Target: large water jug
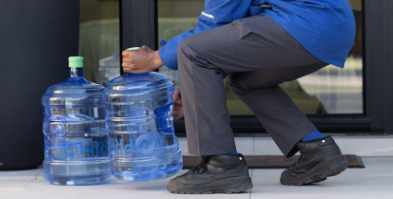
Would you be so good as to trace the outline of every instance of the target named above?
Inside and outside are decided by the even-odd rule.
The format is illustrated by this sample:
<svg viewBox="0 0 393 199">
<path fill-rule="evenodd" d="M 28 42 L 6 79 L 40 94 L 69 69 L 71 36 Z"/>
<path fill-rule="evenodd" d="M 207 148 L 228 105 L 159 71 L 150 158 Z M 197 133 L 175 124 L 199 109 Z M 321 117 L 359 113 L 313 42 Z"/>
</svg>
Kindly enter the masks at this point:
<svg viewBox="0 0 393 199">
<path fill-rule="evenodd" d="M 174 134 L 172 115 L 174 86 L 164 75 L 153 72 L 140 74 L 127 73 L 108 82 L 104 94 L 104 98 L 107 113 L 106 118 L 106 125 L 109 132 L 112 169 L 112 174 L 119 179 L 126 181 L 151 181 L 166 178 L 177 174 L 181 169 L 183 165 L 181 153 L 177 138 Z"/>
<path fill-rule="evenodd" d="M 108 142 L 108 132 L 105 126 L 105 106 L 102 98 L 102 94 L 104 90 L 104 86 L 87 81 L 83 76 L 83 57 L 69 57 L 70 76 L 66 81 L 49 87 L 46 92 L 42 97 L 42 104 L 44 108 L 44 114 L 43 129 L 45 145 L 45 159 L 43 163 L 43 175 L 45 180 L 51 184 L 66 185 L 79 185 L 98 184 L 103 183 L 109 180 L 111 176 L 110 161 L 110 156 Z"/>
</svg>

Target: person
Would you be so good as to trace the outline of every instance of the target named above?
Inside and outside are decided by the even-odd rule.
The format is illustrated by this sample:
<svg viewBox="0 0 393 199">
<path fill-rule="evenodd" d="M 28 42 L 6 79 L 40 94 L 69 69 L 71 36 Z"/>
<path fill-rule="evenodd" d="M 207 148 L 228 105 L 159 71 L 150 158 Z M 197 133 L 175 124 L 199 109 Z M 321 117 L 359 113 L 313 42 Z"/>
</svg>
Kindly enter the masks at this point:
<svg viewBox="0 0 393 199">
<path fill-rule="evenodd" d="M 167 189 L 174 193 L 213 193 L 217 192 L 234 193 L 248 190 L 253 186 L 248 171 L 247 165 L 242 154 L 237 153 L 226 105 L 226 97 L 222 78 L 224 77 L 231 90 L 251 109 L 286 157 L 290 157 L 299 151 L 301 155 L 298 161 L 282 173 L 280 181 L 284 185 L 304 185 L 320 182 L 345 170 L 348 165 L 335 141 L 329 136 L 325 138 L 298 108 L 289 97 L 278 85 L 283 82 L 290 81 L 314 72 L 329 64 L 342 68 L 355 39 L 355 21 L 351 7 L 347 0 L 205 0 L 205 9 L 200 15 L 195 29 L 176 36 L 167 42 L 161 41 L 162 47 L 159 51 L 154 51 L 146 46 L 137 51 L 122 51 L 123 59 L 122 65 L 125 72 L 142 73 L 152 71 L 164 65 L 179 72 L 180 95 L 177 90 L 174 95 L 175 103 L 173 114 L 174 121 L 184 116 L 185 121 L 189 153 L 203 157 L 202 162 L 186 173 L 170 180 Z"/>
</svg>

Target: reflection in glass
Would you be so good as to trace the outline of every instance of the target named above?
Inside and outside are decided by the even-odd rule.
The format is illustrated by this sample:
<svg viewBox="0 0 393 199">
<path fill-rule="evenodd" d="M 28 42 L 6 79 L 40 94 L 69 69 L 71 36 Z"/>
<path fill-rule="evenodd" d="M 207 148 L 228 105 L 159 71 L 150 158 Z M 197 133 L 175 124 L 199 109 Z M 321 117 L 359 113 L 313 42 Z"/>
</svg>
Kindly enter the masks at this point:
<svg viewBox="0 0 393 199">
<path fill-rule="evenodd" d="M 363 68 L 362 51 L 362 26 L 363 22 L 362 5 L 362 0 L 349 0 L 354 12 L 357 28 L 357 34 L 355 40 L 355 44 L 348 56 L 344 69 L 330 65 L 316 72 L 294 81 L 284 83 L 280 85 L 296 104 L 302 112 L 309 114 L 363 114 L 363 81 L 362 72 Z M 159 41 L 161 38 L 167 41 L 176 35 L 195 28 L 198 17 L 204 8 L 204 0 L 158 0 L 158 19 Z M 253 114 L 244 103 L 233 94 L 225 84 L 227 96 L 227 106 L 231 115 L 251 115 Z M 165 74 L 175 84 L 177 89 L 179 88 L 178 83 L 178 76 L 177 72 L 162 66 L 159 71 Z"/>
<path fill-rule="evenodd" d="M 90 81 L 104 85 L 111 79 L 120 75 L 119 28 L 119 0 L 80 0 L 80 21 L 79 44 L 79 56 L 84 56 L 84 73 L 86 79 Z"/>
<path fill-rule="evenodd" d="M 104 85 L 110 80 L 114 78 L 119 76 L 120 54 L 120 49 L 118 46 L 114 54 L 106 58 L 99 60 L 98 76 L 97 83 Z"/>
<path fill-rule="evenodd" d="M 355 44 L 349 53 L 345 65 L 344 69 L 343 69 L 330 65 L 314 73 L 299 79 L 298 80 L 302 88 L 309 96 L 315 97 L 320 101 L 319 105 L 315 110 L 315 106 L 307 108 L 307 105 L 302 104 L 301 99 L 291 97 L 304 112 L 309 113 L 326 114 L 324 113 L 335 114 L 363 114 L 363 79 L 362 72 L 363 68 L 362 49 L 362 31 L 363 27 L 362 17 L 363 19 L 362 10 L 362 0 L 349 0 L 350 3 L 353 9 L 357 28 L 356 33 Z"/>
<path fill-rule="evenodd" d="M 205 1 L 203 0 L 190 0 L 186 1 L 178 0 L 158 0 L 158 38 L 159 40 L 163 39 L 169 41 L 173 37 L 177 35 L 192 29 L 196 29 L 196 23 L 200 14 L 203 10 Z M 168 79 L 174 83 L 176 89 L 180 89 L 178 81 L 178 72 L 170 69 L 164 66 L 159 69 L 159 72 L 165 74 L 168 78 Z"/>
</svg>

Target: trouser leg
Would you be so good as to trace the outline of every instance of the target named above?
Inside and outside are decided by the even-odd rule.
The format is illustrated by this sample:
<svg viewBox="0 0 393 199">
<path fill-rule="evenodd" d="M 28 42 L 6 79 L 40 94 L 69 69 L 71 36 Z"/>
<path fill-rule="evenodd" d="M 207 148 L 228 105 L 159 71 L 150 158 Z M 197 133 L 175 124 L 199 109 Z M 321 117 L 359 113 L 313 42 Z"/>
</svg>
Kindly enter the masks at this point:
<svg viewBox="0 0 393 199">
<path fill-rule="evenodd" d="M 229 115 L 226 105 L 225 90 L 220 72 L 233 73 L 248 72 L 253 73 L 264 70 L 274 73 L 273 69 L 281 69 L 304 70 L 300 67 L 323 63 L 309 53 L 290 35 L 267 16 L 255 16 L 233 22 L 227 25 L 194 35 L 182 42 L 178 49 L 179 80 L 182 94 L 188 144 L 190 153 L 196 155 L 211 155 L 228 153 L 235 150 L 233 134 L 229 124 Z M 272 103 L 270 112 L 281 111 L 279 115 L 284 115 L 289 112 L 290 117 L 283 117 L 282 121 L 271 119 L 271 126 L 282 130 L 276 131 L 268 130 L 280 147 L 285 145 L 292 146 L 299 135 L 290 131 L 286 132 L 289 136 L 285 137 L 279 135 L 284 135 L 283 129 L 297 128 L 296 132 L 306 132 L 314 128 L 304 115 L 298 118 L 302 113 L 297 109 L 293 108 L 293 103 L 281 89 L 277 88 L 264 92 L 268 94 L 266 103 Z M 291 120 L 296 121 L 302 125 L 295 125 Z M 269 116 L 268 112 L 260 115 Z M 284 128 L 280 125 L 289 125 Z M 271 87 L 277 85 L 272 83 Z M 278 101 L 273 103 L 273 99 Z"/>
<path fill-rule="evenodd" d="M 184 53 L 178 54 L 179 60 L 179 64 L 186 67 L 179 67 L 179 80 L 182 93 L 183 106 L 185 117 L 185 121 L 189 153 L 196 155 L 212 155 L 229 153 L 236 150 L 232 130 L 229 124 L 230 120 L 230 116 L 226 106 L 226 96 L 221 73 L 214 70 L 202 67 L 188 57 Z"/>
<path fill-rule="evenodd" d="M 290 98 L 281 88 L 278 84 L 284 82 L 293 80 L 318 70 L 326 65 L 324 62 L 296 68 L 272 69 L 267 69 L 253 72 L 231 73 L 226 80 L 228 85 L 232 92 L 236 94 L 251 110 L 269 133 L 284 155 L 289 157 L 298 151 L 296 144 L 306 135 L 317 128 L 308 120 L 305 114 L 300 111 Z"/>
</svg>

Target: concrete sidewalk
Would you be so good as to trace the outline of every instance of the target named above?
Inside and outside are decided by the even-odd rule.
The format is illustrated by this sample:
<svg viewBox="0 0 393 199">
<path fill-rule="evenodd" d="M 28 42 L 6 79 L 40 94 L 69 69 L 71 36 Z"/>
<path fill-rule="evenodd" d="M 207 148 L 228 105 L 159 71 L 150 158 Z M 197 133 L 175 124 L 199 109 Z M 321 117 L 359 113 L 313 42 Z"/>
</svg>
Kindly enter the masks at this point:
<svg viewBox="0 0 393 199">
<path fill-rule="evenodd" d="M 249 171 L 252 176 L 254 186 L 252 190 L 246 193 L 232 194 L 214 194 L 194 195 L 172 194 L 166 190 L 166 185 L 169 179 L 146 183 L 127 183 L 112 179 L 108 184 L 92 186 L 57 186 L 48 184 L 43 180 L 41 169 L 28 170 L 22 171 L 0 171 L 0 199 L 63 199 L 67 198 L 78 199 L 93 199 L 141 198 L 145 199 L 156 198 L 162 199 L 171 198 L 213 198 L 217 199 L 222 198 L 229 199 L 234 198 L 238 199 L 257 198 L 271 199 L 272 198 L 298 199 L 354 198 L 393 199 L 393 157 L 367 157 L 362 159 L 367 167 L 364 169 L 348 169 L 338 176 L 329 178 L 325 181 L 318 184 L 307 186 L 284 186 L 279 184 L 279 179 L 282 169 L 253 169 Z M 182 170 L 181 174 L 187 171 Z"/>
</svg>

